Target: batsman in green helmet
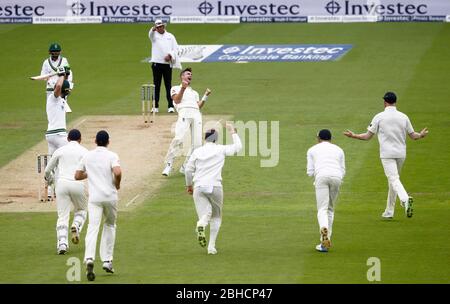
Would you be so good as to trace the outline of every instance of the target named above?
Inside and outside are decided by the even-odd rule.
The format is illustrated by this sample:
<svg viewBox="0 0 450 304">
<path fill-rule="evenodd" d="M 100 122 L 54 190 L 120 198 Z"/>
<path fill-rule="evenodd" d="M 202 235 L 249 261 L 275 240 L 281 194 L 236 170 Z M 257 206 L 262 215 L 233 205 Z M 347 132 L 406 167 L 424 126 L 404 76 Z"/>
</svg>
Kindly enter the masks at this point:
<svg viewBox="0 0 450 304">
<path fill-rule="evenodd" d="M 67 58 L 61 55 L 62 49 L 61 45 L 57 42 L 53 42 L 48 46 L 49 57 L 44 60 L 41 71 L 41 75 L 53 75 L 47 79 L 46 88 L 46 97 L 53 93 L 56 83 L 58 79 L 57 72 L 58 67 L 68 67 L 70 66 Z M 70 85 L 70 89 L 73 89 L 73 71 L 71 70 L 66 76 L 68 81 Z M 66 103 L 66 112 L 72 112 L 67 102 Z"/>
</svg>

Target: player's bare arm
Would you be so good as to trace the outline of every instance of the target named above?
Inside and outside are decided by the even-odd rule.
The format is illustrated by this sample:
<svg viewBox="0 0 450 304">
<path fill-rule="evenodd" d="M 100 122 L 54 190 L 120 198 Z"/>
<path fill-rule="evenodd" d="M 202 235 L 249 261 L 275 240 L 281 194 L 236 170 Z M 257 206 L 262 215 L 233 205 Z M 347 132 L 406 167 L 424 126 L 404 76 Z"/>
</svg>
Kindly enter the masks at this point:
<svg viewBox="0 0 450 304">
<path fill-rule="evenodd" d="M 357 134 L 349 130 L 348 130 L 343 133 L 346 137 L 362 140 L 370 140 L 373 136 L 375 134 L 369 131 L 368 131 L 365 133 Z"/>
<path fill-rule="evenodd" d="M 120 185 L 122 174 L 121 168 L 118 166 L 111 168 L 113 169 L 114 179 L 114 183 L 117 190 L 121 189 L 120 188 Z"/>
<path fill-rule="evenodd" d="M 63 83 L 65 79 L 65 74 L 64 74 L 60 76 L 59 77 L 55 86 L 54 91 L 54 96 L 57 97 L 61 96 L 61 90 Z"/>
<path fill-rule="evenodd" d="M 426 137 L 428 133 L 428 129 L 426 128 L 423 129 L 419 132 L 415 132 L 409 133 L 410 138 L 414 140 L 416 140 Z"/>
<path fill-rule="evenodd" d="M 179 92 L 176 94 L 172 95 L 172 97 L 173 101 L 177 104 L 181 103 L 181 101 L 183 97 L 185 91 L 188 86 L 189 86 L 190 82 L 191 81 L 186 80 L 182 80 L 181 88 Z"/>
<path fill-rule="evenodd" d="M 199 102 L 198 100 L 198 105 L 200 109 L 201 109 L 206 102 L 208 98 L 208 97 L 211 93 L 211 91 L 208 87 L 205 91 L 205 92 L 201 100 Z"/>
<path fill-rule="evenodd" d="M 75 177 L 74 175 L 75 180 L 83 180 L 87 178 L 87 173 L 83 171 L 79 170 L 78 169 L 75 173 Z"/>
</svg>

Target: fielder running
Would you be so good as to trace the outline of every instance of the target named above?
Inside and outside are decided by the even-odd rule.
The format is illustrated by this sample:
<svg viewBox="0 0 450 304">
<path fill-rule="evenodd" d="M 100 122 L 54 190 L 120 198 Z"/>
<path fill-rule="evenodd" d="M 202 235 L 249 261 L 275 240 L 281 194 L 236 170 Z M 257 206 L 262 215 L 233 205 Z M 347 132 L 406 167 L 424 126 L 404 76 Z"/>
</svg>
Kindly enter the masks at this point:
<svg viewBox="0 0 450 304">
<path fill-rule="evenodd" d="M 331 246 L 331 241 L 332 227 L 334 219 L 334 213 L 340 186 L 345 173 L 345 156 L 343 150 L 339 147 L 331 143 L 331 131 L 324 129 L 319 131 L 317 138 L 319 143 L 310 148 L 307 152 L 307 172 L 308 176 L 314 176 L 315 180 L 314 182 L 316 194 L 317 208 L 317 215 L 320 231 L 320 244 L 316 246 L 316 250 L 322 252 L 327 252 Z"/>
<path fill-rule="evenodd" d="M 85 256 L 84 260 L 87 268 L 87 277 L 89 281 L 95 280 L 94 263 L 96 252 L 97 238 L 103 214 L 105 217 L 100 245 L 100 257 L 103 263 L 103 269 L 109 273 L 114 273 L 113 264 L 112 265 L 116 233 L 116 226 L 118 195 L 122 174 L 118 155 L 108 150 L 109 140 L 109 134 L 104 130 L 97 132 L 96 139 L 97 148 L 86 153 L 79 164 L 75 176 L 76 180 L 88 179 L 89 197 L 88 202 L 89 222 L 85 242 Z"/>
<path fill-rule="evenodd" d="M 61 52 L 62 50 L 61 46 L 57 43 L 52 43 L 49 47 L 49 51 L 50 57 L 44 60 L 41 71 L 41 76 L 55 74 L 55 75 L 47 78 L 46 85 L 46 89 L 47 97 L 53 93 L 55 85 L 58 79 L 57 72 L 59 67 L 68 67 L 69 63 L 66 57 L 61 56 Z M 73 89 L 74 84 L 73 83 L 73 71 L 68 75 L 67 79 L 70 85 L 70 89 Z M 67 112 L 72 112 L 66 100 L 65 108 Z"/>
<path fill-rule="evenodd" d="M 387 92 L 384 96 L 384 111 L 375 115 L 367 129 L 367 133 L 356 134 L 349 130 L 343 133 L 348 137 L 363 140 L 370 140 L 374 134 L 378 134 L 378 139 L 380 146 L 380 156 L 383 167 L 388 180 L 389 189 L 386 208 L 382 216 L 384 218 L 392 219 L 394 215 L 396 196 L 398 195 L 402 207 L 405 207 L 405 212 L 408 218 L 413 216 L 413 199 L 406 191 L 400 180 L 400 173 L 406 157 L 406 134 L 415 141 L 424 137 L 429 133 L 426 127 L 420 133 L 415 132 L 407 115 L 397 110 L 396 105 L 397 98 L 394 92 Z"/>
<path fill-rule="evenodd" d="M 171 94 L 176 109 L 178 113 L 178 117 L 175 128 L 175 136 L 170 145 L 165 160 L 165 167 L 161 175 L 168 176 L 171 172 L 173 163 L 181 148 L 186 133 L 190 130 L 191 132 L 191 145 L 185 161 L 180 170 L 181 173 L 184 173 L 184 169 L 187 161 L 193 150 L 201 146 L 202 144 L 202 118 L 200 110 L 205 103 L 211 91 L 208 88 L 200 101 L 199 98 L 199 94 L 190 86 L 192 79 L 192 68 L 186 68 L 180 73 L 181 85 L 172 87 Z"/>
<path fill-rule="evenodd" d="M 57 203 L 57 208 L 58 218 L 56 226 L 57 236 L 57 254 L 65 254 L 69 249 L 68 233 L 71 205 L 74 209 L 74 216 L 72 226 L 71 224 L 72 241 L 75 245 L 79 243 L 79 235 L 83 227 L 87 214 L 87 200 L 85 188 L 85 184 L 74 179 L 75 172 L 78 165 L 82 158 L 89 150 L 80 145 L 81 139 L 81 135 L 80 131 L 76 129 L 72 129 L 68 135 L 68 143 L 54 152 L 52 157 L 45 170 L 45 178 L 49 183 L 53 176 L 52 172 L 56 169 L 58 178 L 55 184 L 55 191 L 58 198 Z"/>
<path fill-rule="evenodd" d="M 206 132 L 205 137 L 205 144 L 194 151 L 188 161 L 185 174 L 187 192 L 193 195 L 197 214 L 199 219 L 196 226 L 197 238 L 201 246 L 205 247 L 207 243 L 205 233 L 206 226 L 210 223 L 210 236 L 208 246 L 208 254 L 218 254 L 215 246 L 222 220 L 223 193 L 221 172 L 225 161 L 225 157 L 233 155 L 242 149 L 242 143 L 232 124 L 227 124 L 227 128 L 232 135 L 233 140 L 233 144 L 229 145 L 224 145 L 216 144 L 218 137 L 217 131 L 213 129 Z"/>
</svg>

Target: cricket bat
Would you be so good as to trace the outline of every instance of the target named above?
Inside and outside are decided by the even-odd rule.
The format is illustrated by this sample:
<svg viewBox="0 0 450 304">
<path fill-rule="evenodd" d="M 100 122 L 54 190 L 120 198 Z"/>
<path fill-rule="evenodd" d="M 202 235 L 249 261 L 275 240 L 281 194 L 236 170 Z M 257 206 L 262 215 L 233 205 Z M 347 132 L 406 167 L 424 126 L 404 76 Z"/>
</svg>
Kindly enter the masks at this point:
<svg viewBox="0 0 450 304">
<path fill-rule="evenodd" d="M 30 77 L 31 80 L 45 80 L 45 81 L 49 79 L 51 77 L 57 74 L 58 73 L 54 72 L 49 74 L 44 75 L 34 76 Z"/>
</svg>

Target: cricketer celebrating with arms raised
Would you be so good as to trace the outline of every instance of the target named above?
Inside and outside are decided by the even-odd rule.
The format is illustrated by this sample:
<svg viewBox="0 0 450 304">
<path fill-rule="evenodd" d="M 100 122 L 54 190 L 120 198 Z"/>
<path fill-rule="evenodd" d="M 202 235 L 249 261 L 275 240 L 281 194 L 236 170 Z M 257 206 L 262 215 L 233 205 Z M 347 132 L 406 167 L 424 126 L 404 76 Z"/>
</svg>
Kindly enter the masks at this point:
<svg viewBox="0 0 450 304">
<path fill-rule="evenodd" d="M 175 136 L 170 145 L 165 160 L 166 166 L 162 173 L 163 176 L 168 176 L 171 172 L 174 160 L 180 149 L 187 131 L 191 129 L 191 146 L 185 161 L 180 170 L 181 173 L 184 173 L 184 169 L 187 161 L 193 150 L 202 145 L 202 118 L 200 110 L 205 103 L 211 91 L 208 88 L 200 101 L 199 98 L 199 94 L 190 86 L 193 74 L 191 68 L 186 68 L 180 73 L 181 85 L 172 87 L 171 93 L 176 109 L 178 113 L 178 117 L 175 128 Z"/>
<path fill-rule="evenodd" d="M 193 195 L 198 218 L 196 229 L 198 242 L 202 247 L 206 246 L 205 228 L 210 223 L 210 237 L 208 245 L 208 254 L 218 254 L 215 246 L 222 220 L 223 195 L 222 180 L 221 175 L 225 160 L 225 157 L 233 155 L 242 149 L 242 143 L 232 124 L 227 124 L 226 127 L 232 135 L 233 144 L 229 145 L 224 145 L 216 144 L 218 137 L 218 132 L 213 129 L 206 132 L 205 137 L 206 143 L 194 151 L 188 161 L 185 174 L 187 192 Z"/>
<path fill-rule="evenodd" d="M 397 98 L 394 92 L 387 92 L 384 96 L 384 111 L 376 115 L 368 127 L 366 133 L 356 134 L 349 130 L 343 133 L 345 136 L 361 140 L 370 140 L 377 133 L 380 147 L 380 156 L 383 167 L 388 180 L 389 189 L 386 208 L 382 216 L 383 218 L 392 219 L 394 215 L 396 196 L 398 195 L 402 206 L 405 207 L 405 212 L 408 218 L 413 216 L 413 198 L 409 196 L 400 180 L 400 173 L 406 157 L 406 134 L 415 141 L 424 137 L 429 133 L 426 127 L 420 133 L 415 132 L 407 115 L 397 110 L 396 105 Z"/>
</svg>

